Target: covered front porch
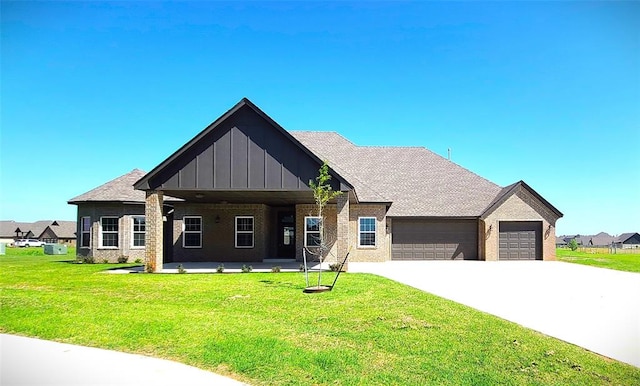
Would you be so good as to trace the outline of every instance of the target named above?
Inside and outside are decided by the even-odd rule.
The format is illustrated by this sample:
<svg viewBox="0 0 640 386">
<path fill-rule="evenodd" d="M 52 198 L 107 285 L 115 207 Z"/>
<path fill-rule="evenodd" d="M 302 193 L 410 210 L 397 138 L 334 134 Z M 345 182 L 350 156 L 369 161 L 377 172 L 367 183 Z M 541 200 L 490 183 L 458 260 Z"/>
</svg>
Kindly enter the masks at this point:
<svg viewBox="0 0 640 386">
<path fill-rule="evenodd" d="M 262 261 L 269 256 L 301 260 L 305 234 L 304 217 L 317 215 L 313 208 L 314 199 L 310 184 L 316 177 L 323 161 L 252 103 L 246 97 L 134 184 L 135 189 L 145 191 L 146 237 L 146 265 L 155 272 L 161 271 L 165 262 L 209 261 L 248 262 Z M 324 216 L 335 227 L 337 254 L 346 254 L 348 238 L 349 201 L 356 203 L 357 199 L 352 185 L 329 166 L 331 190 L 345 192 L 335 204 L 334 215 Z M 178 198 L 171 208 L 164 205 L 164 196 Z"/>
<path fill-rule="evenodd" d="M 303 251 L 310 233 L 308 219 L 317 215 L 317 209 L 306 194 L 291 194 L 288 200 L 280 198 L 281 194 L 246 193 L 243 200 L 237 198 L 232 202 L 221 200 L 219 194 L 200 193 L 197 199 L 195 195 L 172 191 L 165 194 L 183 201 L 173 201 L 168 205 L 164 204 L 165 191 L 147 191 L 145 206 L 146 222 L 146 240 L 145 263 L 152 272 L 164 272 L 165 268 L 182 263 L 204 263 L 207 269 L 217 269 L 211 263 L 258 266 L 270 268 L 290 262 L 296 271 L 303 260 Z M 350 194 L 346 192 L 326 207 L 324 212 L 326 232 L 332 235 L 330 257 L 326 263 L 337 262 L 339 257 L 347 254 L 349 239 L 349 222 Z"/>
</svg>

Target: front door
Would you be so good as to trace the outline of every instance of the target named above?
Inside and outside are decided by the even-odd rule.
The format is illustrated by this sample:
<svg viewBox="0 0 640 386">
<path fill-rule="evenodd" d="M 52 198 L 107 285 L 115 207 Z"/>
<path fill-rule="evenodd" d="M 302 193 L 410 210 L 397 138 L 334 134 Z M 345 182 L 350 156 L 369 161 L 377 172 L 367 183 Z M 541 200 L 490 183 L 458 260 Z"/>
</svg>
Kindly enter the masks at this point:
<svg viewBox="0 0 640 386">
<path fill-rule="evenodd" d="M 277 257 L 280 258 L 295 259 L 295 212 L 288 212 L 279 212 L 277 226 L 278 238 Z"/>
</svg>

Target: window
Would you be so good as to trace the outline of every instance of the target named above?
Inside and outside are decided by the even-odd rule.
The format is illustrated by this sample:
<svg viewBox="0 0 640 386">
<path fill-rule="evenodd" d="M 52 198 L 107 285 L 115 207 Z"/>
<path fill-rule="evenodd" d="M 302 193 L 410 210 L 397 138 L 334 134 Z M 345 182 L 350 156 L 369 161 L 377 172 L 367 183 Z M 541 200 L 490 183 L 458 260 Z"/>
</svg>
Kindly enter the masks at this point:
<svg viewBox="0 0 640 386">
<path fill-rule="evenodd" d="M 145 247 L 146 220 L 144 216 L 132 216 L 132 247 Z"/>
<path fill-rule="evenodd" d="M 184 223 L 183 228 L 183 247 L 188 248 L 202 248 L 202 216 L 185 216 L 183 219 Z"/>
<path fill-rule="evenodd" d="M 91 221 L 90 217 L 82 217 L 81 220 L 81 239 L 80 243 L 82 248 L 89 248 L 90 246 L 91 225 Z"/>
<path fill-rule="evenodd" d="M 101 246 L 108 248 L 116 248 L 119 246 L 118 241 L 118 233 L 119 229 L 118 222 L 119 219 L 116 217 L 101 217 Z"/>
<path fill-rule="evenodd" d="M 305 217 L 305 224 L 304 245 L 307 247 L 316 247 L 320 245 L 320 230 L 322 219 L 321 217 Z"/>
<path fill-rule="evenodd" d="M 376 217 L 359 217 L 359 228 L 358 247 L 376 247 Z"/>
<path fill-rule="evenodd" d="M 235 248 L 254 248 L 254 216 L 235 216 Z"/>
</svg>

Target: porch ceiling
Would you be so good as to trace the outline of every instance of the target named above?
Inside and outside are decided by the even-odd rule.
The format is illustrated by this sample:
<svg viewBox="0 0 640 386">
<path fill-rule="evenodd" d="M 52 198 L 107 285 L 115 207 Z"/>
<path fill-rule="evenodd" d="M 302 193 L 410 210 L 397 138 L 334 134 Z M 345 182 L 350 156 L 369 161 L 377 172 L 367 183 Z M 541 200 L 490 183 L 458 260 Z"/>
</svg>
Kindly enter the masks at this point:
<svg viewBox="0 0 640 386">
<path fill-rule="evenodd" d="M 229 191 L 207 190 L 163 190 L 165 195 L 183 199 L 188 202 L 211 203 L 225 203 L 238 204 L 263 203 L 269 205 L 282 205 L 311 204 L 315 202 L 311 191 L 257 191 L 237 190 Z M 353 201 L 354 195 L 349 193 L 350 201 Z"/>
</svg>

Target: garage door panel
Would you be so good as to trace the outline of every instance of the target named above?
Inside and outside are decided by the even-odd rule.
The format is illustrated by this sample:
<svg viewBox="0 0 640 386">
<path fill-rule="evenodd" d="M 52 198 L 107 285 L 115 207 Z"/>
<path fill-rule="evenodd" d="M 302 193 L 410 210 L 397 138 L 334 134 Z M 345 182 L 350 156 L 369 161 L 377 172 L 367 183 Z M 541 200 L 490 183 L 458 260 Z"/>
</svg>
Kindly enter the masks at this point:
<svg viewBox="0 0 640 386">
<path fill-rule="evenodd" d="M 524 221 L 520 222 L 500 222 L 499 229 L 499 260 L 528 260 L 541 259 L 541 237 L 542 223 L 539 221 Z"/>
<path fill-rule="evenodd" d="M 440 260 L 463 259 L 477 259 L 477 222 L 462 220 L 441 221 L 421 220 L 400 220 L 394 219 L 392 231 L 392 260 Z"/>
</svg>

